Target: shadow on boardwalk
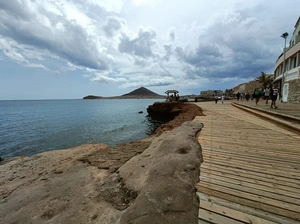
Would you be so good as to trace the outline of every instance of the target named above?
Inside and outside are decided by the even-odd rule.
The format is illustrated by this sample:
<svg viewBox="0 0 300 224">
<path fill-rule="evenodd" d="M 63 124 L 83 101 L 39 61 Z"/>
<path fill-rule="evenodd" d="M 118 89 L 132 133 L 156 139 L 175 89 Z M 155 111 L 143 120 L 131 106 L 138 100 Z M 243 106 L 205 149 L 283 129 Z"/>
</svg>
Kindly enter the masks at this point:
<svg viewBox="0 0 300 224">
<path fill-rule="evenodd" d="M 232 106 L 229 100 L 222 104 L 217 104 L 213 102 L 195 103 L 203 109 L 204 117 L 196 117 L 194 121 L 203 123 L 204 126 L 197 141 L 201 144 L 204 162 L 200 166 L 200 181 L 197 185 L 198 194 L 200 198 L 199 223 L 287 223 L 300 223 L 300 163 L 299 159 L 300 155 L 299 145 L 300 135 L 264 118 Z M 268 106 L 260 105 L 256 106 L 254 102 L 245 102 L 240 103 L 259 108 L 266 111 Z M 286 106 L 282 111 L 293 111 L 298 105 Z M 279 113 L 282 105 L 278 104 Z"/>
</svg>

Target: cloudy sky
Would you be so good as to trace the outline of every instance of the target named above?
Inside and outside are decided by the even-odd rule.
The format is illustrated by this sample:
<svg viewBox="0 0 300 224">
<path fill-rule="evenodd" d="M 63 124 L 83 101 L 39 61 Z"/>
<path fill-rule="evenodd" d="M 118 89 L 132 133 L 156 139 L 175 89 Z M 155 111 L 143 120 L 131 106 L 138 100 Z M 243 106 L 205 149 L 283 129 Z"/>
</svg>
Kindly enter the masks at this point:
<svg viewBox="0 0 300 224">
<path fill-rule="evenodd" d="M 0 0 L 0 100 L 21 99 L 79 99 L 89 94 L 103 96 L 116 96 L 124 94 L 143 86 L 159 94 L 163 94 L 167 89 L 177 89 L 181 95 L 190 94 L 199 94 L 201 90 L 214 89 L 230 89 L 238 84 L 252 80 L 263 72 L 272 73 L 276 60 L 282 51 L 284 40 L 279 36 L 286 31 L 290 34 L 287 40 L 289 41 L 300 13 L 300 0 L 291 0 L 287 2 L 282 0 L 113 0 Z"/>
</svg>

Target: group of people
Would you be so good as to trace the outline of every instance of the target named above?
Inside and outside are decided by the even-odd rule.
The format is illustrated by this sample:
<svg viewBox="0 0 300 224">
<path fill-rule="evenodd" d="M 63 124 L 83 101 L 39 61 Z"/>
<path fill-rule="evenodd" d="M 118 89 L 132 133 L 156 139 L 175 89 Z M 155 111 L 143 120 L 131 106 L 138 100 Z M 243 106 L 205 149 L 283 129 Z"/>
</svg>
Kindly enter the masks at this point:
<svg viewBox="0 0 300 224">
<path fill-rule="evenodd" d="M 167 102 L 179 101 L 180 97 L 179 98 L 179 94 L 175 94 L 173 95 L 173 94 L 168 97 L 166 99 Z"/>
<path fill-rule="evenodd" d="M 250 98 L 250 94 L 248 92 L 244 94 L 245 93 L 239 93 L 238 91 L 237 96 L 237 101 L 241 100 L 242 102 L 245 98 L 246 100 L 247 102 Z"/>
<path fill-rule="evenodd" d="M 225 95 L 222 95 L 220 98 L 222 102 L 223 105 L 225 99 Z M 215 97 L 215 101 L 216 105 L 217 103 L 219 99 L 219 98 L 216 94 Z"/>
<path fill-rule="evenodd" d="M 255 101 L 256 105 L 257 105 L 261 97 L 264 96 L 266 106 L 267 105 L 268 105 L 269 98 L 271 100 L 271 104 L 270 108 L 272 108 L 277 109 L 276 102 L 277 98 L 280 96 L 280 91 L 276 83 L 273 87 L 271 87 L 269 86 L 262 91 L 258 88 L 255 89 L 252 94 L 252 98 L 256 100 Z M 250 97 L 250 94 L 248 93 L 245 94 L 245 99 L 248 101 Z M 241 95 L 238 91 L 237 96 L 237 100 L 240 100 L 241 96 Z"/>
</svg>

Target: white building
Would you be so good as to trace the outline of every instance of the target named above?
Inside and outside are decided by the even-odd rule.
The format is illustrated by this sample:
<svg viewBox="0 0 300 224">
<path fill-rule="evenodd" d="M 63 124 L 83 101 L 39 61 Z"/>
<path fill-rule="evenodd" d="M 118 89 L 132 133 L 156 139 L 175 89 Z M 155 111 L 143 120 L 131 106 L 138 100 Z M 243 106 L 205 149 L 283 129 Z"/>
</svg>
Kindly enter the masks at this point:
<svg viewBox="0 0 300 224">
<path fill-rule="evenodd" d="M 280 89 L 282 89 L 282 102 L 295 103 L 300 103 L 300 16 L 295 25 L 293 35 L 289 44 L 289 47 L 283 49 L 283 53 L 279 57 L 276 63 L 274 71 L 274 83 L 277 84 Z M 284 60 L 286 65 L 284 66 Z M 282 82 L 284 87 L 282 88 Z M 284 72 L 284 67 L 285 67 L 285 71 Z M 282 81 L 283 77 L 283 83 Z M 285 56 L 285 60 L 284 59 Z"/>
</svg>

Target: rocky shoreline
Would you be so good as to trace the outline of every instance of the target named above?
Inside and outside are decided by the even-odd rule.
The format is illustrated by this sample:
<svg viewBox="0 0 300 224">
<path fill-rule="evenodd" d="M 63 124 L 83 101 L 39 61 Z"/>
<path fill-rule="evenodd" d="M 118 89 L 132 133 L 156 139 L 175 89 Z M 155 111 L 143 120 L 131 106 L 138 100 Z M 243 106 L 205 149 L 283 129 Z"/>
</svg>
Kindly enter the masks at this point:
<svg viewBox="0 0 300 224">
<path fill-rule="evenodd" d="M 202 115 L 201 108 L 193 104 L 182 104 L 181 113 L 168 123 L 161 126 L 151 137 L 127 144 L 113 147 L 104 144 L 84 145 L 71 149 L 46 152 L 30 157 L 18 157 L 0 162 L 0 183 L 1 187 L 0 194 L 0 220 L 5 223 L 105 223 L 109 224 L 126 223 L 197 223 L 198 205 L 199 205 L 194 186 L 199 180 L 199 167 L 202 159 L 200 146 L 197 141 L 197 137 L 202 127 L 201 123 L 189 122 L 196 116 Z"/>
</svg>

